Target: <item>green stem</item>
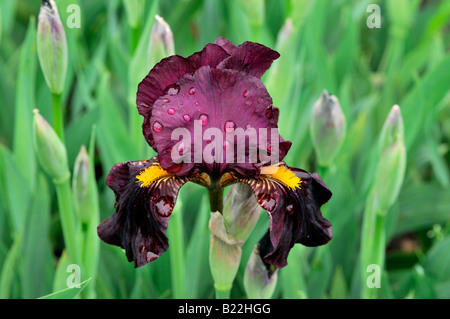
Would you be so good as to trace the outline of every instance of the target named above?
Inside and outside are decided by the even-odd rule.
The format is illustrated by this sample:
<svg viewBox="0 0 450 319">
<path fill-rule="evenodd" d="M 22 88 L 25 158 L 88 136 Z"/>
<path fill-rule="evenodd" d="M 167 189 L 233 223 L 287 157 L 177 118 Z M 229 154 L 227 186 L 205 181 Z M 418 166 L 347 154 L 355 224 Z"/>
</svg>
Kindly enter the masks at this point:
<svg viewBox="0 0 450 319">
<path fill-rule="evenodd" d="M 230 299 L 230 297 L 231 289 L 225 290 L 221 290 L 216 288 L 215 290 L 216 294 L 216 299 Z"/>
<path fill-rule="evenodd" d="M 208 189 L 210 205 L 211 212 L 219 212 L 221 215 L 223 212 L 223 188 L 216 185 Z M 214 286 L 216 294 L 216 299 L 230 299 L 231 287 L 229 289 L 227 288 L 217 287 L 216 284 Z"/>
<path fill-rule="evenodd" d="M 374 287 L 368 287 L 367 278 L 371 274 L 367 272 L 369 265 L 375 265 L 379 266 L 381 277 L 383 272 L 385 259 L 385 235 L 386 213 L 377 208 L 376 201 L 371 194 L 371 198 L 367 204 L 364 215 L 361 252 L 361 264 L 362 286 L 362 298 L 367 299 L 374 299 L 377 297 L 379 289 Z"/>
<path fill-rule="evenodd" d="M 222 214 L 223 210 L 223 189 L 224 188 L 216 186 L 218 187 L 213 187 L 208 189 L 209 195 L 210 206 L 211 212 L 218 212 Z"/>
<path fill-rule="evenodd" d="M 168 236 L 171 240 L 171 246 L 169 251 L 171 262 L 171 270 L 172 282 L 173 298 L 178 299 L 186 298 L 187 293 L 186 280 L 186 272 L 185 249 L 186 248 L 184 238 L 182 208 L 182 204 L 179 198 L 174 213 L 171 219 L 170 227 L 168 227 Z"/>
<path fill-rule="evenodd" d="M 73 206 L 71 190 L 69 183 L 70 178 L 68 176 L 65 180 L 61 181 L 54 181 L 56 189 L 59 209 L 64 239 L 65 243 L 71 263 L 73 263 L 81 266 L 81 253 L 79 247 L 78 237 L 77 230 L 78 229 L 74 211 Z"/>
<path fill-rule="evenodd" d="M 54 129 L 57 134 L 63 143 L 64 143 L 64 127 L 63 122 L 62 101 L 62 95 L 57 93 L 52 93 L 52 97 L 53 117 L 53 123 Z"/>
</svg>

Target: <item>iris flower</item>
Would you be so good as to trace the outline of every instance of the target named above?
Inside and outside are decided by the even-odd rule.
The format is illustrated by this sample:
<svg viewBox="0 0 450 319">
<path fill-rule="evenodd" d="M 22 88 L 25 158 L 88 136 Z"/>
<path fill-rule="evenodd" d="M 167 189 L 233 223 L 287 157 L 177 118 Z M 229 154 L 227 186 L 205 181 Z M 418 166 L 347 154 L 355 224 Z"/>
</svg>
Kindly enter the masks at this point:
<svg viewBox="0 0 450 319">
<path fill-rule="evenodd" d="M 320 207 L 331 198 L 330 190 L 316 173 L 311 174 L 304 170 L 288 166 L 283 161 L 292 144 L 279 136 L 277 126 L 279 110 L 272 105 L 272 99 L 260 78 L 279 55 L 276 51 L 257 43 L 245 42 L 238 46 L 223 38 L 219 38 L 213 43 L 207 44 L 202 50 L 186 58 L 176 55 L 165 58 L 153 68 L 138 86 L 137 95 L 137 106 L 139 114 L 143 116 L 143 135 L 150 146 L 158 153 L 151 159 L 115 164 L 105 182 L 114 191 L 116 200 L 114 213 L 98 226 L 98 235 L 106 243 L 119 246 L 125 250 L 128 260 L 138 267 L 154 260 L 168 249 L 168 239 L 165 234 L 180 189 L 186 182 L 194 182 L 206 187 L 210 195 L 211 211 L 221 211 L 223 189 L 234 183 L 244 183 L 250 186 L 260 206 L 267 211 L 270 219 L 270 227 L 262 240 L 261 255 L 264 262 L 279 268 L 286 266 L 289 252 L 296 242 L 310 247 L 326 244 L 332 237 L 331 223 L 321 215 Z M 180 136 L 173 137 L 176 129 L 193 134 L 189 139 L 180 141 Z M 228 151 L 244 143 L 244 149 L 227 158 Z M 240 128 L 248 133 L 242 139 L 233 134 Z M 207 134 L 208 129 L 218 129 L 222 136 Z M 209 147 L 211 152 L 200 152 Z M 174 159 L 173 153 L 180 155 Z"/>
</svg>

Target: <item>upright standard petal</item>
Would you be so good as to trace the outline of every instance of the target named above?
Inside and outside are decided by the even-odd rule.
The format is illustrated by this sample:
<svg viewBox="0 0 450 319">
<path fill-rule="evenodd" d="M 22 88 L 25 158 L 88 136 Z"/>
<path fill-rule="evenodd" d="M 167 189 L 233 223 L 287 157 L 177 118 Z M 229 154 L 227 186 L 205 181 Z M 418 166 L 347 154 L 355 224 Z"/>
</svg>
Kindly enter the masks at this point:
<svg viewBox="0 0 450 319">
<path fill-rule="evenodd" d="M 153 141 L 152 130 L 149 124 L 152 113 L 152 108 L 155 101 L 162 96 L 168 94 L 172 94 L 177 91 L 177 81 L 186 74 L 192 73 L 202 66 L 216 67 L 222 60 L 229 56 L 219 45 L 211 44 L 207 44 L 203 50 L 192 55 L 186 58 L 176 55 L 165 58 L 158 63 L 141 82 L 138 86 L 137 95 L 137 107 L 140 115 L 144 116 L 143 133 L 149 145 L 158 151 Z"/>
<path fill-rule="evenodd" d="M 172 211 L 175 204 L 178 192 L 181 187 L 187 180 L 172 175 L 163 170 L 154 157 L 150 160 L 121 163 L 114 166 L 107 177 L 107 184 L 114 192 L 116 196 L 115 212 L 111 216 L 98 226 L 98 235 L 104 242 L 124 248 L 129 261 L 134 261 L 135 267 L 139 267 L 159 257 L 168 247 L 168 240 L 165 234 Z"/>
<path fill-rule="evenodd" d="M 282 165 L 264 167 L 259 178 L 253 179 L 241 179 L 237 181 L 250 185 L 261 207 L 268 212 L 270 219 L 270 227 L 268 233 L 270 244 L 266 242 L 262 256 L 264 261 L 279 268 L 286 266 L 289 252 L 295 243 L 300 243 L 306 246 L 317 246 L 325 244 L 332 238 L 332 232 L 331 223 L 323 217 L 319 208 L 331 198 L 331 192 L 316 173 L 311 174 L 306 171 Z"/>
<path fill-rule="evenodd" d="M 272 64 L 280 55 L 279 53 L 263 45 L 256 43 L 247 41 L 232 50 L 232 55 L 221 62 L 217 67 L 220 68 L 231 69 L 248 73 L 259 78 L 269 69 Z M 224 41 L 219 41 L 223 47 L 229 48 L 229 44 Z"/>
</svg>

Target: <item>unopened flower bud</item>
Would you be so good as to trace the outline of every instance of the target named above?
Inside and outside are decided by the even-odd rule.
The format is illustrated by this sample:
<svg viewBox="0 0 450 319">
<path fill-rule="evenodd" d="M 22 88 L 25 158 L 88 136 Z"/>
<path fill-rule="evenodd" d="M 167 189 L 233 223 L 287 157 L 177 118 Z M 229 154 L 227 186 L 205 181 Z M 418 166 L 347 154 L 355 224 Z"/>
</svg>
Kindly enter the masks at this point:
<svg viewBox="0 0 450 319">
<path fill-rule="evenodd" d="M 70 172 L 68 168 L 68 162 L 66 153 L 66 149 L 64 145 L 53 129 L 45 119 L 40 115 L 38 110 L 34 109 L 34 138 L 37 155 L 41 165 L 45 172 L 56 182 L 61 182 L 70 177 Z"/>
<path fill-rule="evenodd" d="M 316 102 L 313 109 L 313 113 L 310 126 L 312 140 L 318 159 L 320 165 L 327 166 L 333 161 L 344 141 L 346 132 L 346 120 L 339 103 L 338 99 L 324 90 L 320 98 Z"/>
<path fill-rule="evenodd" d="M 57 7 L 54 0 L 43 0 L 41 6 L 38 22 L 37 43 L 37 49 L 40 65 L 46 81 L 52 93 L 59 94 L 63 91 L 67 70 L 68 58 L 68 51 L 65 31 L 59 15 Z"/>
<path fill-rule="evenodd" d="M 224 222 L 223 216 L 218 212 L 211 212 L 209 227 L 211 232 L 210 243 L 210 263 L 211 271 L 214 281 L 215 289 L 219 291 L 227 291 L 231 290 L 233 282 L 238 270 L 241 258 L 243 241 L 227 233 Z"/>
<path fill-rule="evenodd" d="M 384 124 L 380 138 L 379 144 L 380 156 L 375 173 L 374 188 L 374 199 L 379 210 L 385 213 L 397 198 L 401 186 L 403 182 L 406 165 L 406 150 L 403 138 L 403 122 L 400 109 L 397 105 L 394 105 L 389 114 Z"/>
<path fill-rule="evenodd" d="M 267 232 L 261 240 L 256 244 L 245 268 L 244 279 L 244 287 L 248 298 L 253 299 L 266 299 L 271 298 L 277 282 L 277 268 L 264 262 L 262 258 L 264 256 L 273 248 L 270 239 L 269 231 Z"/>
<path fill-rule="evenodd" d="M 247 240 L 255 226 L 259 218 L 261 209 L 255 197 L 251 188 L 246 184 L 238 183 L 232 185 L 226 197 L 224 205 L 223 214 L 225 221 L 227 232 L 231 235 L 243 241 Z"/>
<path fill-rule="evenodd" d="M 156 15 L 154 24 L 151 32 L 149 44 L 149 48 L 150 62 L 152 66 L 164 58 L 168 56 L 174 55 L 174 43 L 173 34 L 170 27 L 166 21 L 160 16 Z"/>
<path fill-rule="evenodd" d="M 265 241 L 270 240 L 266 235 L 254 248 L 247 264 L 244 275 L 244 286 L 248 299 L 268 299 L 272 297 L 277 281 L 277 269 L 270 265 L 264 263 L 261 256 L 264 250 L 263 246 Z"/>
<path fill-rule="evenodd" d="M 79 218 L 83 223 L 87 224 L 89 220 L 89 216 L 95 206 L 94 189 L 92 189 L 92 184 L 90 183 L 91 175 L 89 155 L 88 154 L 85 146 L 82 146 L 80 151 L 75 161 L 74 171 L 72 180 L 75 203 Z"/>
</svg>

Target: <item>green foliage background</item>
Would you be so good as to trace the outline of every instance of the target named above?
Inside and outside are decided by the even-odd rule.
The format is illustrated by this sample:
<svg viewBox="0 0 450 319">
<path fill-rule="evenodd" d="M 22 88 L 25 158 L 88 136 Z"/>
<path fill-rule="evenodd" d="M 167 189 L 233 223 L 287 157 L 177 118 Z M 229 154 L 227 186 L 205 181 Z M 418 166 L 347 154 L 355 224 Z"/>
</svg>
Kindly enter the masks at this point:
<svg viewBox="0 0 450 319">
<path fill-rule="evenodd" d="M 81 29 L 66 28 L 69 50 L 69 69 L 63 94 L 65 143 L 71 169 L 82 145 L 91 146 L 97 182 L 98 208 L 91 211 L 93 221 L 106 219 L 113 211 L 114 194 L 105 184 L 106 175 L 115 163 L 146 158 L 154 155 L 143 139 L 135 103 L 136 86 L 155 62 L 147 48 L 155 13 L 161 15 L 173 29 L 176 53 L 185 57 L 201 49 L 221 35 L 238 44 L 248 40 L 263 43 L 282 54 L 263 79 L 280 113 L 279 125 L 282 137 L 294 142 L 286 161 L 292 166 L 314 171 L 319 169 L 309 133 L 312 106 L 325 88 L 337 96 L 347 120 L 346 139 L 334 162 L 321 176 L 333 192 L 333 197 L 323 208 L 324 215 L 332 222 L 334 238 L 327 246 L 308 248 L 297 245 L 291 251 L 286 268 L 281 269 L 273 298 L 360 298 L 365 283 L 359 262 L 364 209 L 375 175 L 377 160 L 377 143 L 382 126 L 391 107 L 398 103 L 404 120 L 407 163 L 404 181 L 398 198 L 388 213 L 386 221 L 386 265 L 378 298 L 450 298 L 450 93 L 450 1 L 386 0 L 382 1 L 330 0 L 250 0 L 132 0 L 128 9 L 121 0 L 57 0 L 63 24 L 69 16 L 68 6 L 75 3 L 81 7 Z M 54 186 L 41 169 L 34 150 L 32 124 L 34 107 L 52 124 L 52 101 L 36 56 L 36 22 L 41 2 L 32 0 L 0 0 L 0 298 L 36 298 L 66 289 L 68 259 L 65 250 Z M 208 264 L 209 235 L 207 191 L 193 183 L 182 188 L 173 218 L 182 218 L 182 228 L 168 233 L 171 248 L 157 260 L 136 270 L 120 248 L 106 245 L 95 236 L 87 237 L 82 250 L 86 260 L 97 261 L 91 274 L 81 273 L 84 289 L 78 297 L 93 298 L 214 298 L 213 283 Z M 242 276 L 249 254 L 268 227 L 268 215 L 263 213 L 253 233 L 244 246 L 241 267 L 230 296 L 245 299 Z M 381 29 L 371 29 L 366 26 L 367 5 L 377 3 L 381 10 Z M 169 250 L 181 252 L 183 265 L 174 265 L 175 256 Z M 78 292 L 64 290 L 59 297 L 74 297 Z M 280 36 L 280 31 L 289 19 L 290 31 Z M 173 269 L 183 269 L 182 276 L 175 275 Z"/>
</svg>

